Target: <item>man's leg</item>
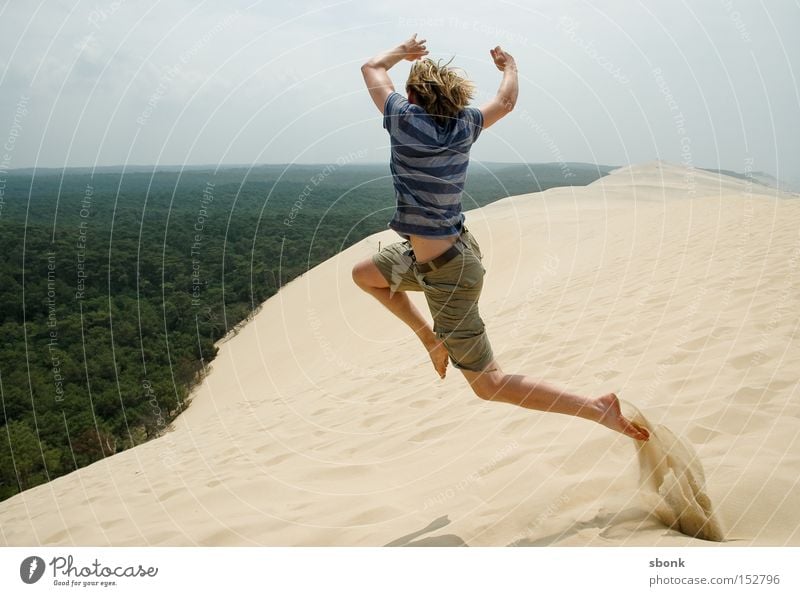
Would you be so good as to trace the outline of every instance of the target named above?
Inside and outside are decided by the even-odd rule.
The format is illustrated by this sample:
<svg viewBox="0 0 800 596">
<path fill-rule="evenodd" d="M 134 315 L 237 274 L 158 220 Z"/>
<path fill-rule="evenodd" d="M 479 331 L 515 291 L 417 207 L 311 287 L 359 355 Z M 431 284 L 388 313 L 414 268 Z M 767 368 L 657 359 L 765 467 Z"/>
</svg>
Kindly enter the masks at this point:
<svg viewBox="0 0 800 596">
<path fill-rule="evenodd" d="M 352 274 L 353 280 L 360 288 L 374 297 L 411 328 L 422 342 L 428 352 L 435 369 L 441 378 L 445 377 L 448 360 L 448 354 L 443 344 L 432 331 L 432 327 L 423 317 L 404 291 L 391 291 L 388 282 L 372 260 L 368 258 L 358 263 L 353 267 Z"/>
<path fill-rule="evenodd" d="M 560 413 L 584 418 L 601 424 L 609 428 L 638 440 L 646 440 L 650 437 L 648 431 L 623 416 L 617 396 L 612 393 L 597 397 L 587 397 L 569 393 L 558 389 L 524 375 L 504 373 L 494 360 L 483 372 L 460 369 L 478 397 L 486 400 L 502 402 L 536 410 Z"/>
</svg>

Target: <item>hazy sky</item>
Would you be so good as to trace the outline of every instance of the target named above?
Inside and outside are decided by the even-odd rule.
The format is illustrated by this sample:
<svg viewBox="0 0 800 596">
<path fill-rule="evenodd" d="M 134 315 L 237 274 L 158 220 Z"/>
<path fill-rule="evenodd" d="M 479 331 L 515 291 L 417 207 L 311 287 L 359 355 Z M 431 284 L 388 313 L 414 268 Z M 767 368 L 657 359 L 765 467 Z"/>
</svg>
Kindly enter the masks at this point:
<svg viewBox="0 0 800 596">
<path fill-rule="evenodd" d="M 703 167 L 761 170 L 797 181 L 800 152 L 800 42 L 800 5 L 796 0 L 588 1 L 402 1 L 165 1 L 139 0 L 43 1 L 9 0 L 0 12 L 0 168 L 138 164 L 161 164 L 329 162 L 356 156 L 363 161 L 388 162 L 388 137 L 365 88 L 359 68 L 366 59 L 416 33 L 427 40 L 431 58 L 454 59 L 478 85 L 477 106 L 496 91 L 502 76 L 491 63 L 489 49 L 498 44 L 516 57 L 520 73 L 520 92 L 516 112 L 483 133 L 470 155 L 475 160 L 523 162 L 574 161 L 625 164 L 658 158 Z M 402 93 L 410 62 L 402 61 L 389 73 Z"/>
</svg>

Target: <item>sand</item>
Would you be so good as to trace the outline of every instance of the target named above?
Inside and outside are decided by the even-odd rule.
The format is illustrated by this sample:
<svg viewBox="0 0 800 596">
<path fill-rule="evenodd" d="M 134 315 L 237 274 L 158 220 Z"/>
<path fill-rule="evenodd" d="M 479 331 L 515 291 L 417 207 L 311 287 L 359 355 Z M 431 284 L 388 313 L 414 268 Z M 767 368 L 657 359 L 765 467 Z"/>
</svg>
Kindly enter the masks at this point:
<svg viewBox="0 0 800 596">
<path fill-rule="evenodd" d="M 362 240 L 289 284 L 265 303 L 253 320 L 221 344 L 220 353 L 187 409 L 165 436 L 0 502 L 0 537 L 5 545 L 658 545 L 800 545 L 800 424 L 800 197 L 731 178 L 657 161 L 622 168 L 591 185 L 507 198 L 467 214 L 467 224 L 482 246 L 487 272 L 481 309 L 497 357 L 505 372 L 529 374 L 572 391 L 598 395 L 612 390 L 642 413 L 658 441 L 642 450 L 631 440 L 585 420 L 480 401 L 453 367 L 440 381 L 413 334 L 350 280 L 351 265 L 398 238 L 390 229 Z M 721 543 L 695 537 L 698 527 L 708 529 Z M 424 312 L 424 296 L 411 296 Z"/>
<path fill-rule="evenodd" d="M 706 489 L 705 475 L 699 456 L 688 442 L 676 436 L 664 425 L 652 425 L 642 413 L 632 405 L 626 404 L 632 420 L 651 431 L 649 440 L 637 442 L 637 453 L 639 460 L 641 486 L 639 494 L 645 509 L 651 512 L 667 526 L 687 535 L 710 541 L 721 542 L 725 540 L 725 534 Z"/>
</svg>

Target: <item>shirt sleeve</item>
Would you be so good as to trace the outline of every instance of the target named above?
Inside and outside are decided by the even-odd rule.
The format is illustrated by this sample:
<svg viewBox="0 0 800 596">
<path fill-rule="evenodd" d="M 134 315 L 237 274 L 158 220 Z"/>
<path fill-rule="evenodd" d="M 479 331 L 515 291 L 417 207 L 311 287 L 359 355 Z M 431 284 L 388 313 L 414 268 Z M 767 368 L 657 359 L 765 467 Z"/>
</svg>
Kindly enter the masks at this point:
<svg viewBox="0 0 800 596">
<path fill-rule="evenodd" d="M 480 109 L 475 107 L 466 107 L 464 110 L 464 117 L 468 124 L 472 130 L 471 138 L 473 143 L 477 140 L 482 130 L 484 120 L 483 115 Z"/>
<path fill-rule="evenodd" d="M 397 131 L 401 119 L 408 111 L 409 103 L 407 99 L 398 92 L 394 91 L 387 96 L 384 106 L 383 121 L 383 126 L 391 135 Z"/>
</svg>

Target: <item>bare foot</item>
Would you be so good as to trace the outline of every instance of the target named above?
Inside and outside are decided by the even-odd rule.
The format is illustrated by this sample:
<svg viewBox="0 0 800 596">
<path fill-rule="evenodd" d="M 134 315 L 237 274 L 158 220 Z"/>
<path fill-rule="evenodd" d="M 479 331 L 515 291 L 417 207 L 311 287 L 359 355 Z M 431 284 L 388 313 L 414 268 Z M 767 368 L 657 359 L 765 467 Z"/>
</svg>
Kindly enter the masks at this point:
<svg viewBox="0 0 800 596">
<path fill-rule="evenodd" d="M 613 392 L 596 399 L 596 405 L 600 414 L 597 422 L 611 429 L 637 440 L 644 441 L 649 440 L 649 433 L 647 429 L 633 422 L 622 415 L 618 398 Z"/>
<path fill-rule="evenodd" d="M 441 379 L 444 379 L 446 374 L 446 370 L 449 360 L 449 356 L 443 342 L 434 335 L 432 335 L 432 338 L 423 341 L 436 371 L 439 375 Z"/>
</svg>

